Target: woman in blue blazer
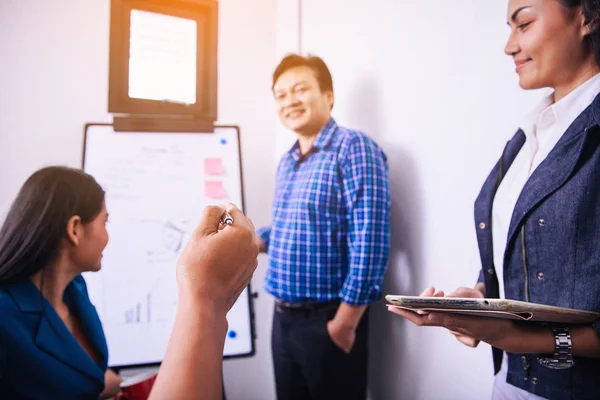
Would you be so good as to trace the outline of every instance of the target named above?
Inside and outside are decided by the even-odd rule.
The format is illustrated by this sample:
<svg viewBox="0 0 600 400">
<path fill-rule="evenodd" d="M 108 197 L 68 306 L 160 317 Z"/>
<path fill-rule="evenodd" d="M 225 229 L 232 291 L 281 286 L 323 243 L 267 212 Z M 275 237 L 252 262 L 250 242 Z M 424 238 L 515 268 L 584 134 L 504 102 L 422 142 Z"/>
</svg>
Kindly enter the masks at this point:
<svg viewBox="0 0 600 400">
<path fill-rule="evenodd" d="M 460 288 L 447 296 L 458 297 L 501 297 L 523 301 L 600 312 L 600 95 L 600 0 L 509 0 L 508 19 L 511 32 L 505 51 L 514 60 L 521 87 L 525 89 L 553 88 L 552 93 L 523 122 L 518 132 L 508 143 L 500 159 L 485 182 L 475 204 L 475 221 L 482 268 L 476 288 Z M 495 374 L 493 399 L 600 399 L 600 321 L 586 325 L 525 325 L 502 319 L 436 314 L 420 315 L 393 308 L 389 310 L 421 326 L 442 326 L 451 331 L 462 343 L 474 347 L 481 340 L 493 346 Z M 422 296 L 445 296 L 430 287 Z"/>
<path fill-rule="evenodd" d="M 47 167 L 33 174 L 23 186 L 12 206 L 0 231 L 0 399 L 92 399 L 113 397 L 119 392 L 120 378 L 107 368 L 108 350 L 100 320 L 88 296 L 86 285 L 80 273 L 100 270 L 102 254 L 108 240 L 106 225 L 108 215 L 104 202 L 104 192 L 92 177 L 79 170 L 60 167 Z M 222 357 L 228 323 L 225 316 L 251 280 L 256 267 L 260 240 L 251 221 L 234 205 L 228 204 L 223 207 L 209 206 L 204 209 L 204 214 L 178 260 L 176 271 L 178 290 L 178 305 L 171 337 L 159 374 L 150 395 L 150 399 L 204 398 L 216 399 L 222 396 Z M 224 213 L 228 213 L 233 223 L 229 225 L 222 224 Z"/>
<path fill-rule="evenodd" d="M 7 216 L 0 232 L 0 349 L 0 399 L 32 399 L 111 398 L 119 392 L 120 377 L 107 368 L 108 354 L 104 333 L 94 306 L 90 302 L 82 272 L 100 270 L 102 253 L 108 241 L 106 226 L 108 216 L 104 202 L 104 192 L 92 177 L 78 170 L 60 167 L 47 167 L 33 174 L 22 187 Z"/>
</svg>

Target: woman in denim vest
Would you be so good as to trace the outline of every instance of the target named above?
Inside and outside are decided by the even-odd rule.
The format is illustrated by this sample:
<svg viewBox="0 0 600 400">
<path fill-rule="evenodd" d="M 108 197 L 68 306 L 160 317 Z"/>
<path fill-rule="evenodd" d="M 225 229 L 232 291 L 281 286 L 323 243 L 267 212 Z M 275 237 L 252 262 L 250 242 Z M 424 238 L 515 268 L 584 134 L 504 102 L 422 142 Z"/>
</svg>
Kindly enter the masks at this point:
<svg viewBox="0 0 600 400">
<path fill-rule="evenodd" d="M 447 297 L 502 298 L 600 312 L 600 96 L 600 0 L 509 0 L 507 19 L 511 33 L 504 52 L 514 59 L 520 85 L 524 89 L 553 88 L 552 93 L 522 122 L 519 130 L 506 146 L 500 159 L 485 182 L 475 204 L 475 221 L 482 268 L 476 288 L 460 288 Z M 399 309 L 389 309 L 420 326 L 441 326 L 447 328 L 465 345 L 475 347 L 481 340 L 493 346 L 495 377 L 493 399 L 600 399 L 600 321 L 587 325 L 525 325 L 502 319 L 433 313 L 422 315 Z M 445 296 L 431 287 L 423 292 L 421 296 Z"/>
</svg>

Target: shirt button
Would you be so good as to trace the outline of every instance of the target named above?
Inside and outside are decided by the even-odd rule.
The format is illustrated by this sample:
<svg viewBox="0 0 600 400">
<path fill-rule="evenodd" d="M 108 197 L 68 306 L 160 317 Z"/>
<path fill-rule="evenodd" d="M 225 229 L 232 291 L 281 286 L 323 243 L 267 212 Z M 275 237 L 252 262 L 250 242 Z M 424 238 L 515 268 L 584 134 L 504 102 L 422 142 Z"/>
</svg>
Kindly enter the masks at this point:
<svg viewBox="0 0 600 400">
<path fill-rule="evenodd" d="M 538 221 L 538 225 L 540 226 L 544 226 L 545 224 L 545 220 L 541 218 Z"/>
<path fill-rule="evenodd" d="M 544 278 L 544 274 L 541 272 L 540 271 L 537 275 L 537 277 L 539 280 L 543 280 Z"/>
<path fill-rule="evenodd" d="M 532 384 L 534 384 L 534 385 L 538 383 L 538 378 L 536 377 L 532 377 L 532 381 L 531 379 Z"/>
<path fill-rule="evenodd" d="M 494 273 L 494 269 L 492 268 L 490 268 L 487 270 L 488 274 L 493 275 Z"/>
<path fill-rule="evenodd" d="M 484 222 L 480 222 L 479 224 L 479 228 L 482 230 L 486 228 L 486 224 Z"/>
</svg>

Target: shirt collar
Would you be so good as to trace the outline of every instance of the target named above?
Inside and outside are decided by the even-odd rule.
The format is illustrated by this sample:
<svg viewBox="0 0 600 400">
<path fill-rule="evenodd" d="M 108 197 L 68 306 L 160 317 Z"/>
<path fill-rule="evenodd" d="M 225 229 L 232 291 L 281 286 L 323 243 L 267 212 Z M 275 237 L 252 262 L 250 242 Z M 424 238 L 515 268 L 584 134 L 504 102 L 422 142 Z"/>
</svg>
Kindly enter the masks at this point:
<svg viewBox="0 0 600 400">
<path fill-rule="evenodd" d="M 521 127 L 527 138 L 535 135 L 538 124 L 543 123 L 555 123 L 560 125 L 561 131 L 565 131 L 573 122 L 593 101 L 596 96 L 600 91 L 600 72 L 579 86 L 559 101 L 553 104 L 553 92 L 546 95 L 539 105 L 522 120 Z"/>
<path fill-rule="evenodd" d="M 318 149 L 323 149 L 328 147 L 333 139 L 333 135 L 335 131 L 338 127 L 334 119 L 330 117 L 330 120 L 326 123 L 317 136 L 312 146 Z"/>
<path fill-rule="evenodd" d="M 591 104 L 596 96 L 600 91 L 600 72 L 579 86 L 558 102 L 553 105 L 553 110 L 557 120 L 562 125 L 566 125 L 565 129 Z"/>
<path fill-rule="evenodd" d="M 337 124 L 333 118 L 330 118 L 329 120 L 318 133 L 312 146 L 318 150 L 327 148 L 331 143 L 334 137 L 334 133 L 338 128 Z M 299 144 L 297 140 L 288 152 L 289 155 L 295 156 L 299 156 Z"/>
<path fill-rule="evenodd" d="M 524 117 L 520 125 L 527 139 L 528 138 L 535 136 L 536 126 L 539 119 L 543 112 L 548 109 L 552 106 L 552 102 L 553 94 L 551 93 L 544 97 L 542 101 L 530 112 Z"/>
</svg>

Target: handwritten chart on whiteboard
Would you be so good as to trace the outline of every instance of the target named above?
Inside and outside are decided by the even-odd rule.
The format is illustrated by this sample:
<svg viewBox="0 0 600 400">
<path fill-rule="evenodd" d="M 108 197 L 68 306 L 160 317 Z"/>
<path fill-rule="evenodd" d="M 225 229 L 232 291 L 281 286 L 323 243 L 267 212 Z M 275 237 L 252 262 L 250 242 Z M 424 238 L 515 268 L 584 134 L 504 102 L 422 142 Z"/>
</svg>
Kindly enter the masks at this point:
<svg viewBox="0 0 600 400">
<path fill-rule="evenodd" d="M 107 339 L 109 351 L 109 365 L 114 367 L 153 364 L 162 361 L 173 325 L 177 303 L 177 289 L 175 273 L 176 260 L 200 218 L 205 206 L 230 201 L 243 208 L 243 200 L 239 137 L 237 127 L 215 128 L 214 133 L 164 133 L 114 132 L 112 125 L 89 125 L 86 129 L 84 152 L 84 170 L 93 176 L 106 192 L 106 203 L 109 214 L 108 229 L 110 240 L 103 254 L 102 269 L 98 272 L 85 274 L 89 295 L 99 314 Z M 250 294 L 247 288 L 228 314 L 229 330 L 225 345 L 224 356 L 229 357 L 252 355 L 254 351 Z"/>
</svg>

